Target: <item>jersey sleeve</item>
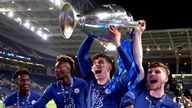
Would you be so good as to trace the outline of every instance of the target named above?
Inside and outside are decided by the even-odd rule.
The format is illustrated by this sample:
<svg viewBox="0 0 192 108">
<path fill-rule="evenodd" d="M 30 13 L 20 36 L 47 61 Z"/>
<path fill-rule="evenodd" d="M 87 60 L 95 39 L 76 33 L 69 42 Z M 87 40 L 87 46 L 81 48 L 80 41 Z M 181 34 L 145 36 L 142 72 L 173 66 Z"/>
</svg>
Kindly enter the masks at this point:
<svg viewBox="0 0 192 108">
<path fill-rule="evenodd" d="M 14 100 L 17 101 L 11 97 L 7 97 L 4 101 L 4 106 L 7 107 L 11 105 L 14 105 Z"/>
<path fill-rule="evenodd" d="M 121 83 L 126 86 L 127 86 L 127 83 L 132 79 L 136 79 L 136 78 L 138 75 L 138 73 L 134 67 L 133 69 L 133 64 L 134 62 L 129 56 L 127 53 L 126 54 L 124 50 L 120 45 L 117 49 L 118 53 L 122 60 L 124 66 L 127 71 L 127 73 L 126 73 L 120 77 Z"/>
<path fill-rule="evenodd" d="M 88 54 L 91 47 L 92 42 L 93 44 L 94 38 L 90 36 L 87 36 L 86 38 L 82 43 L 78 51 L 77 56 L 78 62 L 82 76 L 85 78 L 87 78 L 91 73 L 91 64 L 88 57 Z"/>
</svg>

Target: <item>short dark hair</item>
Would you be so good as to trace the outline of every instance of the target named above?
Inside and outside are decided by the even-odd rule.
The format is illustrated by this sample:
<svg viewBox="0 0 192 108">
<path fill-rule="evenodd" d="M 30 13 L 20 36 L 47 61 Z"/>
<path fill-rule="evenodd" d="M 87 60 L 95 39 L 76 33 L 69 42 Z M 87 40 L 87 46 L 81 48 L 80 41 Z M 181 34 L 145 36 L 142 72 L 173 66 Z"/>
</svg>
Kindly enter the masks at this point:
<svg viewBox="0 0 192 108">
<path fill-rule="evenodd" d="M 74 71 L 75 69 L 75 62 L 73 58 L 67 55 L 61 55 L 57 56 L 56 62 L 65 62 L 69 63 L 71 67 L 71 71 Z"/>
<path fill-rule="evenodd" d="M 99 58 L 99 57 L 103 58 L 112 65 L 112 61 L 110 57 L 102 53 L 97 53 L 92 57 L 92 61 L 93 61 Z"/>
<path fill-rule="evenodd" d="M 166 74 L 169 76 L 170 75 L 170 71 L 168 67 L 162 63 L 157 61 L 155 61 L 149 65 L 148 68 L 149 69 L 157 67 L 161 67 L 165 69 L 166 70 Z"/>
<path fill-rule="evenodd" d="M 27 69 L 17 69 L 13 75 L 14 80 L 15 79 L 19 76 L 24 75 L 29 75 L 29 70 Z"/>
</svg>

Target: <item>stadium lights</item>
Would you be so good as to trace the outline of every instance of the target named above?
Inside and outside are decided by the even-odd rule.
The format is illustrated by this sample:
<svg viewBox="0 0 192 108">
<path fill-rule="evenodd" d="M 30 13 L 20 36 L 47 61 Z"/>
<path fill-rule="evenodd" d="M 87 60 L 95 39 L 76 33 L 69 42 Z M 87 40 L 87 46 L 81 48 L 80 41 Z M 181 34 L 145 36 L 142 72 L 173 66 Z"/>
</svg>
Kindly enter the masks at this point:
<svg viewBox="0 0 192 108">
<path fill-rule="evenodd" d="M 30 24 L 28 20 L 23 24 L 26 28 L 30 29 L 28 28 L 30 28 Z"/>
<path fill-rule="evenodd" d="M 12 11 L 11 10 L 8 14 L 8 17 L 12 18 L 14 15 Z"/>
<path fill-rule="evenodd" d="M 35 29 L 35 27 L 33 26 L 29 29 L 32 31 L 36 30 Z"/>
<path fill-rule="evenodd" d="M 50 0 L 54 5 L 59 6 L 63 3 L 62 2 L 61 0 Z"/>
<path fill-rule="evenodd" d="M 147 45 L 146 51 L 150 52 L 150 49 Z"/>
<path fill-rule="evenodd" d="M 30 20 L 27 20 L 22 24 L 22 18 L 18 17 L 16 19 L 17 14 L 16 16 L 10 9 L 0 8 L 0 12 L 10 18 L 13 18 L 14 20 L 15 21 L 21 25 L 23 25 L 25 27 L 33 32 L 37 32 L 37 36 L 38 34 L 43 40 L 47 40 L 47 36 L 48 38 L 47 34 L 46 34 L 41 31 L 35 31 L 35 27 L 33 26 L 32 25 L 29 21 Z M 31 11 L 31 8 L 26 9 L 29 11 Z M 47 28 L 46 31 L 49 31 Z M 38 28 L 37 30 L 39 30 Z"/>
</svg>

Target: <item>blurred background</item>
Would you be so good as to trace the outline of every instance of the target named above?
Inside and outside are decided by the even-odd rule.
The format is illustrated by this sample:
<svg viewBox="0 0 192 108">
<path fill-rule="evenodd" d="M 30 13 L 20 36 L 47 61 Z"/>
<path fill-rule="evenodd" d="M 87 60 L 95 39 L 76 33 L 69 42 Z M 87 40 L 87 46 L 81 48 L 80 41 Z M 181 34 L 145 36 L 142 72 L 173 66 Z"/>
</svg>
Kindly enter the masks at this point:
<svg viewBox="0 0 192 108">
<path fill-rule="evenodd" d="M 170 81 L 173 85 L 178 83 L 175 80 L 183 83 L 183 90 L 190 90 L 192 82 L 192 24 L 189 3 L 184 1 L 180 2 L 168 3 L 165 1 L 155 1 L 149 3 L 145 1 L 140 2 L 136 1 L 114 0 L 0 0 L 0 100 L 4 100 L 5 96 L 16 90 L 16 86 L 12 77 L 13 72 L 19 68 L 26 68 L 30 70 L 31 74 L 31 88 L 37 92 L 42 93 L 47 85 L 55 80 L 54 73 L 54 65 L 56 57 L 61 54 L 67 54 L 72 56 L 76 61 L 76 53 L 86 34 L 75 28 L 73 35 L 68 39 L 63 38 L 59 29 L 59 13 L 64 3 L 68 2 L 80 13 L 82 13 L 97 7 L 97 6 L 107 4 L 117 4 L 123 7 L 126 11 L 131 13 L 135 21 L 143 19 L 147 21 L 147 28 L 142 37 L 143 48 L 144 56 L 143 65 L 146 71 L 149 64 L 155 60 L 161 61 L 169 67 L 171 71 L 171 75 L 170 78 L 174 78 L 174 81 Z M 115 73 L 117 55 L 116 51 L 103 46 L 99 41 L 95 41 L 90 52 L 90 57 L 97 52 L 102 52 L 110 56 L 114 61 L 114 68 L 112 74 Z M 81 78 L 78 65 L 76 67 L 74 75 Z M 174 89 L 168 93 L 174 94 Z"/>
</svg>

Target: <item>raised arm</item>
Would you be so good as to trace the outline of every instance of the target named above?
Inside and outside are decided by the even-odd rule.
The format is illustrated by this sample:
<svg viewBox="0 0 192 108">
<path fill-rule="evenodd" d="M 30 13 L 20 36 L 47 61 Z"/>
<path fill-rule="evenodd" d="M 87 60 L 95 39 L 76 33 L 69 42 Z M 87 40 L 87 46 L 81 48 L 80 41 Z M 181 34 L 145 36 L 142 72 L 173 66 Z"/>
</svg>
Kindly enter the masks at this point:
<svg viewBox="0 0 192 108">
<path fill-rule="evenodd" d="M 134 35 L 133 49 L 133 53 L 135 60 L 135 61 L 139 68 L 140 72 L 140 78 L 143 79 L 144 77 L 144 70 L 142 65 L 143 61 L 143 55 L 142 40 L 141 41 L 142 37 L 141 37 L 143 32 L 146 28 L 146 22 L 143 20 L 139 20 L 139 25 L 136 27 L 135 28 L 134 33 L 135 37 Z"/>
<path fill-rule="evenodd" d="M 135 32 L 134 30 L 135 36 L 134 36 L 135 38 L 133 44 L 133 53 L 134 59 L 132 59 L 132 55 L 128 55 L 128 52 L 125 52 L 121 45 L 120 41 L 121 37 L 121 28 L 116 27 L 112 25 L 109 28 L 109 33 L 112 37 L 113 36 L 112 40 L 111 40 L 114 45 L 115 45 L 120 56 L 122 60 L 123 64 L 125 68 L 129 73 L 129 77 L 134 79 L 139 75 L 140 75 L 140 79 L 143 79 L 144 75 L 144 71 L 142 66 L 143 56 L 142 46 L 141 39 L 142 32 L 145 30 L 145 21 L 141 20 L 140 19 L 139 24 L 136 28 L 135 26 Z M 134 65 L 135 64 L 137 65 L 136 68 L 138 65 L 139 71 L 138 73 L 137 70 L 135 68 L 131 69 L 131 66 Z"/>
<path fill-rule="evenodd" d="M 121 37 L 121 33 L 119 32 L 120 30 L 116 27 L 112 25 L 111 25 L 108 30 L 109 30 L 109 35 L 113 37 L 111 41 L 116 47 L 117 50 L 119 55 L 120 55 L 121 58 L 124 66 L 127 71 L 129 72 L 129 71 L 131 67 L 132 61 L 127 52 L 126 54 L 122 46 L 121 45 L 120 41 Z"/>
<path fill-rule="evenodd" d="M 92 44 L 94 40 L 94 38 L 90 36 L 87 36 L 86 38 L 82 43 L 78 51 L 77 56 L 78 62 L 82 76 L 85 78 L 91 74 L 91 64 L 89 60 L 88 54 Z"/>
</svg>

